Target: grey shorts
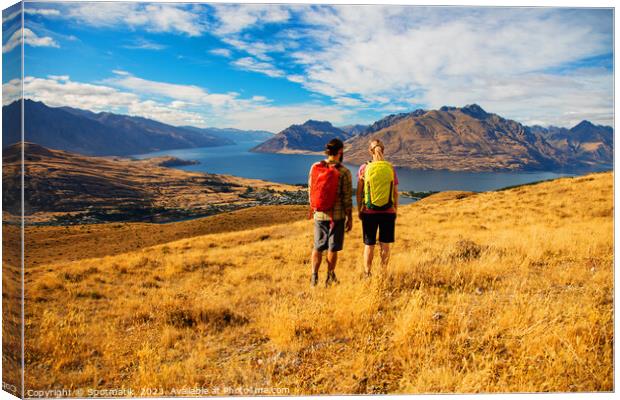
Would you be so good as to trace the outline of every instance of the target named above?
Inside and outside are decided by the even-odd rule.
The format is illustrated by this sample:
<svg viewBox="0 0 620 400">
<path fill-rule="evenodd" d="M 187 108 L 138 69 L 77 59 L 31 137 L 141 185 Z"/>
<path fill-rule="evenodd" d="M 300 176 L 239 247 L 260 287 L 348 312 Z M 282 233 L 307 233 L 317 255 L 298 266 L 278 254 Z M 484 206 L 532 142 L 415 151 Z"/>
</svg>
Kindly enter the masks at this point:
<svg viewBox="0 0 620 400">
<path fill-rule="evenodd" d="M 343 247 L 345 228 L 345 221 L 343 220 L 334 221 L 334 226 L 330 229 L 331 221 L 318 221 L 314 220 L 314 248 L 319 251 L 323 251 L 328 250 L 334 252 L 341 251 Z"/>
</svg>

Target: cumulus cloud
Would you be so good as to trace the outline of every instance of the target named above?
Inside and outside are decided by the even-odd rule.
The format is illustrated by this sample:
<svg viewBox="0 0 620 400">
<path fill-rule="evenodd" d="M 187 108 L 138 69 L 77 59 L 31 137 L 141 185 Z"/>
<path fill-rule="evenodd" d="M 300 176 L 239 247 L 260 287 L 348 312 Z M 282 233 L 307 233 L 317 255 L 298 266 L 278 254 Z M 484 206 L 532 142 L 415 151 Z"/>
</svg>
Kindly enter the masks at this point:
<svg viewBox="0 0 620 400">
<path fill-rule="evenodd" d="M 352 111 L 338 106 L 328 106 L 317 103 L 308 103 L 285 105 L 275 105 L 268 97 L 257 95 L 247 98 L 240 98 L 238 93 L 211 93 L 200 87 L 193 85 L 182 85 L 148 80 L 130 75 L 122 75 L 108 79 L 106 83 L 140 95 L 151 96 L 160 96 L 172 100 L 169 106 L 177 110 L 185 108 L 196 110 L 203 118 L 203 125 L 223 127 L 230 126 L 242 129 L 263 129 L 271 131 L 279 131 L 294 123 L 308 119 L 328 119 L 339 124 L 352 115 Z"/>
<path fill-rule="evenodd" d="M 272 131 L 279 131 L 294 123 L 307 119 L 328 119 L 338 124 L 351 116 L 351 111 L 343 108 L 308 102 L 299 104 L 276 105 L 266 96 L 255 95 L 249 98 L 242 98 L 236 93 L 211 93 L 202 88 L 192 85 L 184 85 L 146 80 L 123 71 L 117 71 L 116 75 L 99 84 L 84 83 L 71 80 L 69 76 L 50 76 L 43 78 L 29 76 L 24 79 L 24 98 L 41 101 L 52 107 L 67 106 L 99 112 L 106 111 L 145 117 L 178 126 L 182 125 L 228 127 L 234 127 L 242 129 L 262 129 Z M 7 104 L 20 98 L 21 88 L 20 81 L 16 79 L 3 84 L 3 104 Z"/>
<path fill-rule="evenodd" d="M 26 14 L 35 15 L 48 16 L 46 17 L 55 16 L 59 16 L 61 15 L 59 10 L 55 9 L 33 8 L 29 8 L 27 4 L 26 7 L 24 11 Z"/>
<path fill-rule="evenodd" d="M 248 28 L 256 26 L 262 26 L 268 24 L 285 22 L 292 16 L 288 7 L 279 5 L 259 4 L 213 4 L 217 19 L 215 31 L 220 35 L 227 35 L 240 32 Z"/>
<path fill-rule="evenodd" d="M 153 50 L 162 50 L 168 47 L 162 44 L 150 41 L 144 38 L 137 38 L 130 43 L 123 46 L 124 47 L 130 49 Z"/>
<path fill-rule="evenodd" d="M 108 86 L 77 82 L 71 80 L 66 76 L 50 76 L 46 79 L 29 76 L 24 79 L 24 98 L 40 101 L 52 107 L 67 106 L 99 112 L 104 111 L 122 113 L 154 119 L 174 125 L 192 124 L 197 125 L 204 124 L 204 118 L 201 114 L 185 110 L 179 110 L 174 104 L 141 99 L 136 94 L 119 90 Z M 3 104 L 6 105 L 20 97 L 21 87 L 20 81 L 16 79 L 3 84 Z"/>
<path fill-rule="evenodd" d="M 569 74 L 557 75 L 541 73 L 526 74 L 519 77 L 489 78 L 469 82 L 451 81 L 438 82 L 425 95 L 425 99 L 433 109 L 444 105 L 460 105 L 471 103 L 473 98 L 480 99 L 479 104 L 487 110 L 529 125 L 551 125 L 571 127 L 585 119 L 601 124 L 613 125 L 613 113 L 610 105 L 613 104 L 613 76 L 611 72 L 597 69 L 580 69 Z"/>
<path fill-rule="evenodd" d="M 237 60 L 232 63 L 233 65 L 242 69 L 261 73 L 271 77 L 280 77 L 285 76 L 283 72 L 275 67 L 271 64 L 266 62 L 258 61 L 251 57 L 245 57 Z"/>
<path fill-rule="evenodd" d="M 445 104 L 461 105 L 477 102 L 508 117 L 567 125 L 578 116 L 585 115 L 598 122 L 611 121 L 613 100 L 611 69 L 576 67 L 581 60 L 613 54 L 612 41 L 613 15 L 609 10 L 542 8 L 503 8 L 378 6 L 362 5 L 335 6 L 254 4 L 224 4 L 202 5 L 146 3 L 85 3 L 60 4 L 30 11 L 43 15 L 73 19 L 79 23 L 97 27 L 125 27 L 129 29 L 197 36 L 207 33 L 217 35 L 226 48 L 214 48 L 208 53 L 228 58 L 235 68 L 289 80 L 316 94 L 327 96 L 339 107 L 368 107 L 377 110 L 441 106 Z M 50 36 L 39 37 L 32 32 L 26 43 L 36 46 L 59 46 Z M 120 86 L 139 83 L 136 77 L 117 78 L 117 86 L 129 91 L 140 89 Z M 128 44 L 131 48 L 160 49 L 162 45 L 145 41 Z M 228 94 L 209 94 L 201 97 L 225 103 L 235 97 Z M 2 48 L 6 51 L 19 45 L 19 37 L 12 38 Z M 230 48 L 243 55 L 234 58 Z"/>
<path fill-rule="evenodd" d="M 70 79 L 71 78 L 67 75 L 48 75 L 48 78 L 53 80 L 60 81 L 69 81 Z"/>
<path fill-rule="evenodd" d="M 230 37 L 225 37 L 221 39 L 226 43 L 241 51 L 243 51 L 263 61 L 273 60 L 269 53 L 281 53 L 286 51 L 286 47 L 280 43 L 266 43 L 260 40 L 242 40 L 238 38 Z"/>
<path fill-rule="evenodd" d="M 10 104 L 22 98 L 22 87 L 20 79 L 13 79 L 3 84 L 2 89 L 2 102 L 3 106 Z"/>
<path fill-rule="evenodd" d="M 151 32 L 172 32 L 184 34 L 190 36 L 200 36 L 205 29 L 205 23 L 200 19 L 200 14 L 194 11 L 195 6 L 190 6 L 179 4 L 148 3 L 144 4 L 127 2 L 123 3 L 114 2 L 110 3 L 94 2 L 86 2 L 82 3 L 74 3 L 64 6 L 62 17 L 73 19 L 81 23 L 96 27 L 107 27 L 126 26 L 132 29 L 141 28 Z"/>
<path fill-rule="evenodd" d="M 233 93 L 220 94 L 218 93 L 209 93 L 203 88 L 193 85 L 188 85 L 174 84 L 143 79 L 132 75 L 124 71 L 114 71 L 117 76 L 106 80 L 105 82 L 114 86 L 129 90 L 130 92 L 148 96 L 160 96 L 189 103 L 194 105 L 203 104 L 214 106 L 223 106 L 231 102 L 236 98 L 237 94 Z"/>
<path fill-rule="evenodd" d="M 228 125 L 236 127 L 240 129 L 260 129 L 274 132 L 278 132 L 293 124 L 297 124 L 310 119 L 319 120 L 328 120 L 333 123 L 338 124 L 342 124 L 349 120 L 353 114 L 352 110 L 344 108 L 324 105 L 320 103 L 301 103 L 282 106 L 259 104 L 253 105 L 249 107 L 245 107 L 238 112 L 225 114 Z"/>
<path fill-rule="evenodd" d="M 586 58 L 611 52 L 609 25 L 599 22 L 600 15 L 542 10 L 496 9 L 467 13 L 434 9 L 353 6 L 311 9 L 305 15 L 306 21 L 316 27 L 310 34 L 313 41 L 323 45 L 319 51 L 300 51 L 292 55 L 305 69 L 306 81 L 302 84 L 310 90 L 334 97 L 356 94 L 368 101 L 384 97 L 392 102 L 412 98 L 410 102 L 436 107 L 446 104 L 462 105 L 475 102 L 489 104 L 490 109 L 524 121 L 536 118 L 550 123 L 573 124 L 572 111 L 591 110 L 587 115 L 594 119 L 610 121 L 612 87 L 610 71 L 577 71 L 559 76 L 544 71 Z M 603 118 L 600 113 L 602 103 L 608 116 Z"/>
<path fill-rule="evenodd" d="M 224 48 L 216 48 L 218 49 L 213 49 L 208 52 L 211 54 L 212 54 L 228 58 L 231 57 L 232 53 L 231 50 Z"/>
<path fill-rule="evenodd" d="M 216 12 L 222 28 L 214 31 L 228 44 L 250 55 L 233 62 L 236 67 L 299 83 L 310 91 L 331 97 L 337 104 L 354 107 L 360 102 L 374 105 L 375 109 L 401 109 L 407 105 L 433 107 L 449 104 L 486 103 L 510 117 L 532 115 L 528 118 L 569 125 L 576 110 L 592 110 L 587 114 L 602 121 L 611 121 L 612 107 L 611 73 L 607 70 L 583 71 L 570 66 L 580 60 L 612 53 L 611 14 L 604 10 L 571 10 L 531 8 L 449 8 L 382 6 L 298 6 L 288 8 L 274 8 L 275 17 L 260 17 L 261 8 L 223 7 Z M 266 35 L 258 28 L 268 23 L 278 24 L 274 34 Z M 564 66 L 572 70 L 567 74 L 552 73 L 552 69 Z M 600 104 L 605 104 L 606 118 L 600 114 Z M 580 83 L 584 81 L 596 82 L 597 86 L 585 86 Z M 296 73 L 287 73 L 292 65 Z"/>
<path fill-rule="evenodd" d="M 50 37 L 40 37 L 31 30 L 27 28 L 23 28 L 23 35 L 25 44 L 35 47 L 53 47 L 57 48 L 60 47 L 54 39 Z M 8 40 L 2 47 L 2 52 L 6 53 L 21 45 L 22 35 L 22 31 L 18 30 L 13 33 Z"/>
<path fill-rule="evenodd" d="M 21 9 L 17 9 L 19 10 L 13 12 L 9 12 L 8 9 L 6 10 L 4 10 L 3 14 L 2 23 L 3 25 L 21 15 Z"/>
<path fill-rule="evenodd" d="M 339 104 L 346 106 L 356 107 L 365 105 L 365 103 L 357 99 L 349 97 L 337 97 L 332 100 L 336 103 Z"/>
</svg>

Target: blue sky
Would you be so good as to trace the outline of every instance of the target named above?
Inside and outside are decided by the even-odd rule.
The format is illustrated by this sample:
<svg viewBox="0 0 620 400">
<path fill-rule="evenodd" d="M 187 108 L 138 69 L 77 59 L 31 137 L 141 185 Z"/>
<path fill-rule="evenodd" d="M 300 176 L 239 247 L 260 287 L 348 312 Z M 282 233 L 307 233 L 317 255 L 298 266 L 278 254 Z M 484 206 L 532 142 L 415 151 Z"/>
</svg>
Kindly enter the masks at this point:
<svg viewBox="0 0 620 400">
<path fill-rule="evenodd" d="M 138 115 L 177 125 L 232 127 L 276 131 L 311 118 L 330 121 L 336 124 L 369 123 L 391 113 L 477 103 L 488 111 L 528 124 L 571 126 L 584 119 L 611 126 L 613 122 L 613 15 L 611 9 L 497 8 L 466 7 L 261 5 L 129 3 L 59 3 L 33 2 L 25 4 L 25 96 L 56 106 L 66 105 L 80 108 Z M 19 35 L 13 36 L 18 18 L 6 10 L 3 14 L 3 60 L 17 59 Z M 6 60 L 3 76 L 4 105 L 18 86 Z"/>
</svg>

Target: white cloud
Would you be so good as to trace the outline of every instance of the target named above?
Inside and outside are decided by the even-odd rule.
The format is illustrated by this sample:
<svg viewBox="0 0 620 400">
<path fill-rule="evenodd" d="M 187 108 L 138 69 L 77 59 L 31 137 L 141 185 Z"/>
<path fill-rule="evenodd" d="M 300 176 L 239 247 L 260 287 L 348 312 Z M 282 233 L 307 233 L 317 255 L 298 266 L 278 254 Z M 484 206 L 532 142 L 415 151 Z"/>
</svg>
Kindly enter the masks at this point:
<svg viewBox="0 0 620 400">
<path fill-rule="evenodd" d="M 16 30 L 10 37 L 7 41 L 2 47 L 2 52 L 5 53 L 12 51 L 15 48 L 21 45 L 22 39 L 22 31 L 20 30 Z"/>
<path fill-rule="evenodd" d="M 4 11 L 3 13 L 2 23 L 3 25 L 17 17 L 21 15 L 21 9 L 18 9 L 18 10 L 11 13 L 9 13 L 5 16 L 4 17 Z M 3 10 L 6 11 L 8 12 L 8 10 Z"/>
<path fill-rule="evenodd" d="M 601 15 L 545 9 L 486 9 L 356 6 L 340 7 L 312 7 L 300 15 L 309 28 L 299 30 L 312 45 L 291 53 L 295 65 L 304 69 L 303 80 L 297 76 L 287 79 L 300 82 L 306 89 L 331 97 L 342 105 L 343 99 L 355 96 L 367 102 L 383 103 L 393 108 L 397 103 L 424 104 L 434 107 L 449 103 L 460 106 L 475 102 L 489 105 L 490 111 L 502 111 L 504 115 L 528 119 L 527 115 L 555 123 L 570 124 L 576 110 L 590 110 L 579 115 L 610 122 L 612 113 L 612 88 L 611 73 L 602 70 L 585 73 L 576 70 L 569 74 L 554 74 L 544 71 L 583 59 L 612 52 L 611 37 L 611 18 L 600 20 Z"/>
<path fill-rule="evenodd" d="M 24 79 L 24 97 L 43 102 L 50 106 L 68 106 L 96 111 L 102 111 L 106 110 L 115 111 L 127 106 L 131 103 L 139 101 L 139 97 L 134 94 L 122 92 L 114 88 L 101 85 L 77 82 L 69 80 L 54 79 L 50 77 L 47 79 L 29 76 Z"/>
<path fill-rule="evenodd" d="M 280 77 L 285 76 L 283 72 L 275 67 L 271 64 L 266 62 L 258 61 L 251 57 L 244 57 L 233 62 L 232 64 L 242 69 L 262 73 L 271 77 Z"/>
<path fill-rule="evenodd" d="M 35 47 L 53 47 L 57 48 L 60 47 L 54 39 L 50 37 L 40 37 L 31 30 L 27 28 L 23 28 L 23 32 L 25 44 Z M 2 52 L 6 53 L 21 45 L 22 35 L 22 30 L 17 30 L 19 31 L 14 32 L 7 42 L 2 48 Z"/>
<path fill-rule="evenodd" d="M 53 80 L 60 81 L 69 81 L 70 79 L 71 78 L 67 75 L 48 75 L 48 78 Z"/>
<path fill-rule="evenodd" d="M 613 102 L 613 73 L 599 70 L 582 69 L 566 75 L 555 75 L 540 73 L 525 74 L 518 77 L 508 77 L 500 79 L 492 78 L 480 79 L 468 82 L 452 81 L 439 82 L 427 91 L 425 97 L 431 108 L 437 108 L 443 105 L 463 105 L 476 101 L 486 110 L 528 125 L 538 124 L 571 127 L 585 119 L 604 125 L 613 125 L 613 113 L 610 106 Z"/>
<path fill-rule="evenodd" d="M 221 40 L 241 51 L 243 51 L 263 61 L 269 61 L 273 58 L 267 53 L 282 53 L 286 51 L 286 48 L 283 44 L 279 43 L 268 44 L 260 40 L 242 40 L 238 38 L 230 37 L 225 37 Z"/>
<path fill-rule="evenodd" d="M 2 102 L 3 106 L 10 104 L 22 98 L 22 87 L 20 79 L 13 79 L 3 84 L 2 89 Z"/>
<path fill-rule="evenodd" d="M 227 35 L 240 32 L 250 27 L 263 25 L 273 23 L 279 23 L 287 21 L 291 16 L 289 8 L 285 6 L 270 4 L 213 4 L 218 22 L 216 26 L 215 32 L 220 35 Z"/>
<path fill-rule="evenodd" d="M 104 111 L 128 114 L 157 120 L 174 125 L 192 124 L 197 125 L 204 124 L 204 119 L 201 114 L 176 108 L 175 104 L 141 99 L 135 94 L 121 91 L 111 87 L 71 81 L 68 77 L 60 76 L 46 79 L 31 77 L 24 78 L 24 98 L 40 101 L 52 107 L 68 106 L 81 109 L 85 109 L 97 112 Z M 5 105 L 19 98 L 21 87 L 18 79 L 3 84 L 3 104 Z"/>
<path fill-rule="evenodd" d="M 205 126 L 205 119 L 200 113 L 183 110 L 177 103 L 173 102 L 169 104 L 164 104 L 151 100 L 144 100 L 146 101 L 134 102 L 128 105 L 128 113 L 131 115 L 135 115 L 150 119 L 157 120 L 176 126 L 183 126 L 187 125 L 194 126 Z"/>
<path fill-rule="evenodd" d="M 213 49 L 209 51 L 209 53 L 220 56 L 228 58 L 231 57 L 232 53 L 231 50 L 224 48 L 216 48 L 218 49 Z"/>
<path fill-rule="evenodd" d="M 335 124 L 342 124 L 349 120 L 353 114 L 352 111 L 338 107 L 326 106 L 319 103 L 304 103 L 284 106 L 257 105 L 249 107 L 245 107 L 238 112 L 225 115 L 226 121 L 229 125 L 241 129 L 257 129 L 278 132 L 293 124 L 298 124 L 309 119 L 322 120 L 328 120 Z"/>
<path fill-rule="evenodd" d="M 159 43 L 153 42 L 143 38 L 138 38 L 134 40 L 129 44 L 123 46 L 126 48 L 131 49 L 154 50 L 162 50 L 168 47 L 167 46 Z"/>
<path fill-rule="evenodd" d="M 50 37 L 40 37 L 28 28 L 24 28 L 24 36 L 25 44 L 35 47 L 53 47 L 57 48 L 60 47 L 54 39 Z"/>
<path fill-rule="evenodd" d="M 32 8 L 28 8 L 28 6 L 26 6 L 25 10 L 24 10 L 26 14 L 35 15 L 40 15 L 49 17 L 50 16 L 60 16 L 61 14 L 59 10 L 55 9 Z"/>
<path fill-rule="evenodd" d="M 161 96 L 172 99 L 186 102 L 194 105 L 205 104 L 215 106 L 223 106 L 233 101 L 237 95 L 229 93 L 225 94 L 217 94 L 209 93 L 202 88 L 194 85 L 173 84 L 169 83 L 148 80 L 133 76 L 124 71 L 113 71 L 119 76 L 105 80 L 105 82 L 113 86 L 128 90 L 134 93 L 149 96 Z"/>
<path fill-rule="evenodd" d="M 287 36 L 284 41 L 274 40 L 268 43 L 256 37 L 244 36 L 244 31 L 251 28 L 263 27 L 268 24 L 275 24 L 287 22 L 292 16 L 292 6 L 251 4 L 213 4 L 217 21 L 214 25 L 213 33 L 218 36 L 225 43 L 239 51 L 247 53 L 250 57 L 246 57 L 236 60 L 232 64 L 241 69 L 262 73 L 272 77 L 281 77 L 285 74 L 274 65 L 272 55 L 286 52 L 288 48 L 293 48 L 298 46 Z"/>
<path fill-rule="evenodd" d="M 302 75 L 298 75 L 294 74 L 292 75 L 288 75 L 287 78 L 289 81 L 297 83 L 304 83 L 305 81 L 305 77 Z"/>
<path fill-rule="evenodd" d="M 262 129 L 277 132 L 292 124 L 308 119 L 327 119 L 335 123 L 342 123 L 353 115 L 350 109 L 310 102 L 286 105 L 275 105 L 268 97 L 256 95 L 249 98 L 240 98 L 238 93 L 209 93 L 204 89 L 191 85 L 183 85 L 152 81 L 129 75 L 120 75 L 106 80 L 107 84 L 92 84 L 72 81 L 68 76 L 50 76 L 46 78 L 26 77 L 24 81 L 24 97 L 43 102 L 52 107 L 67 106 L 99 112 L 106 111 L 145 117 L 178 126 L 185 125 L 227 127 L 234 127 L 242 129 Z M 13 80 L 3 84 L 3 105 L 20 98 L 21 86 L 19 80 Z"/>
<path fill-rule="evenodd" d="M 151 32 L 173 32 L 185 34 L 189 36 L 200 36 L 205 29 L 205 25 L 201 20 L 198 13 L 184 5 L 152 3 L 143 4 L 137 3 L 120 3 L 87 2 L 83 3 L 72 3 L 64 8 L 63 16 L 74 19 L 81 23 L 87 24 L 96 27 L 104 27 L 127 26 L 132 29 L 142 28 Z"/>
<path fill-rule="evenodd" d="M 337 98 L 333 98 L 333 101 L 338 104 L 345 106 L 354 107 L 364 106 L 366 104 L 361 101 L 357 99 L 349 97 L 335 97 Z"/>
</svg>

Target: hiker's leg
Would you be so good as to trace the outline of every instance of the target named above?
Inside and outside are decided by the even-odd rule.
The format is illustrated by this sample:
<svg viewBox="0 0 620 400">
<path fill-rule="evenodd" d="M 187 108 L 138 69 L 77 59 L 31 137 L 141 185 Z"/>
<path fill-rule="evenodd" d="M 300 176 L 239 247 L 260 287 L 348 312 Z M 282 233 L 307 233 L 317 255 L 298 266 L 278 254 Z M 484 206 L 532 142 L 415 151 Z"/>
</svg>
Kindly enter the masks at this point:
<svg viewBox="0 0 620 400">
<path fill-rule="evenodd" d="M 374 245 L 365 245 L 364 250 L 364 259 L 365 273 L 370 276 L 374 255 Z"/>
<path fill-rule="evenodd" d="M 323 253 L 321 250 L 313 249 L 312 254 L 312 269 L 314 274 L 318 273 L 322 261 Z"/>
<path fill-rule="evenodd" d="M 318 273 L 322 260 L 323 255 L 323 251 L 327 250 L 328 246 L 329 221 L 314 221 L 314 245 L 312 255 L 312 265 L 313 273 Z"/>
<path fill-rule="evenodd" d="M 363 241 L 365 245 L 364 250 L 364 262 L 365 274 L 370 277 L 374 255 L 374 249 L 376 244 L 376 240 L 378 225 L 376 218 L 376 216 L 369 214 L 362 214 L 362 219 Z"/>
<path fill-rule="evenodd" d="M 390 256 L 390 244 L 394 242 L 395 236 L 395 214 L 383 214 L 379 217 L 381 218 L 379 225 L 379 241 L 380 249 L 381 265 L 384 273 L 388 265 L 389 260 Z"/>
<path fill-rule="evenodd" d="M 337 220 L 339 221 L 334 221 L 333 225 L 330 227 L 329 236 L 327 258 L 328 270 L 328 274 L 335 269 L 338 255 L 338 252 L 342 250 L 344 242 L 345 222 L 344 220 Z"/>
<path fill-rule="evenodd" d="M 328 250 L 327 255 L 328 275 L 330 272 L 335 270 L 338 256 L 338 252 L 334 251 L 329 251 Z"/>
<path fill-rule="evenodd" d="M 386 270 L 389 261 L 390 255 L 390 244 L 388 243 L 384 243 L 380 242 L 380 249 L 381 263 L 382 269 Z"/>
</svg>

